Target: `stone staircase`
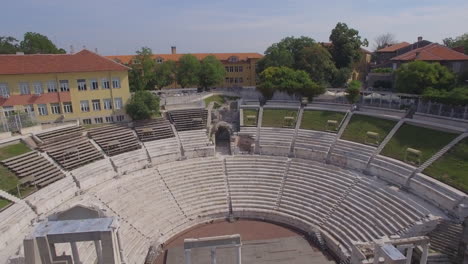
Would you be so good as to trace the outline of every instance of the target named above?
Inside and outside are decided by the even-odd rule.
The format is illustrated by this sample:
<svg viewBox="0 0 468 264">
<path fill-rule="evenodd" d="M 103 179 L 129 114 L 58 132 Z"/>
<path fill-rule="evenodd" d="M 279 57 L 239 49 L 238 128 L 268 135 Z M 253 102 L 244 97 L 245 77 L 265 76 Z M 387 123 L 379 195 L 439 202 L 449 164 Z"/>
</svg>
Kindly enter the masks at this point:
<svg viewBox="0 0 468 264">
<path fill-rule="evenodd" d="M 260 150 L 260 133 L 262 124 L 263 114 L 263 107 L 260 107 L 259 109 L 257 125 L 256 137 L 255 144 L 255 150 L 256 154 L 259 154 Z"/>
<path fill-rule="evenodd" d="M 296 122 L 294 134 L 291 142 L 290 147 L 289 156 L 293 156 L 295 144 L 299 129 L 301 124 L 304 111 L 304 106 L 301 106 L 299 110 L 298 117 Z"/>
<path fill-rule="evenodd" d="M 428 235 L 430 239 L 430 249 L 441 253 L 445 255 L 453 261 L 457 258 L 459 243 L 461 239 L 462 229 L 463 229 L 461 224 L 453 222 L 449 220 L 441 220 L 438 226 L 431 232 Z"/>
<path fill-rule="evenodd" d="M 334 140 L 329 149 L 326 157 L 326 161 L 329 162 L 331 154 L 338 140 L 342 135 L 347 126 L 351 119 L 353 114 L 353 112 L 348 111 L 345 116 L 344 118 L 344 122 L 343 120 L 340 125 L 339 130 Z"/>
<path fill-rule="evenodd" d="M 452 148 L 462 140 L 468 137 L 468 132 L 466 132 L 461 134 L 440 150 L 430 158 L 424 162 L 421 166 L 416 169 L 409 178 L 411 178 L 418 173 L 422 172 L 434 162 L 441 157 Z"/>
<path fill-rule="evenodd" d="M 289 170 L 291 162 L 291 160 L 289 157 L 287 161 L 282 179 L 280 189 L 279 187 L 278 193 L 276 205 L 275 209 L 278 210 L 280 205 L 284 187 Z"/>
<path fill-rule="evenodd" d="M 405 122 L 405 118 L 403 118 L 398 121 L 398 122 L 392 129 L 380 144 L 374 152 L 367 163 L 366 168 L 369 168 L 369 166 L 374 159 L 383 149 L 386 145 L 393 137 L 398 130 L 403 124 Z"/>
<path fill-rule="evenodd" d="M 160 179 L 164 184 L 164 185 L 169 192 L 172 198 L 175 202 L 177 205 L 177 206 L 184 216 L 184 217 L 188 218 L 187 214 L 186 213 L 183 209 L 174 195 L 172 191 L 169 187 L 169 186 L 162 175 L 157 167 L 155 167 L 155 171 L 156 170 L 158 175 Z"/>
</svg>

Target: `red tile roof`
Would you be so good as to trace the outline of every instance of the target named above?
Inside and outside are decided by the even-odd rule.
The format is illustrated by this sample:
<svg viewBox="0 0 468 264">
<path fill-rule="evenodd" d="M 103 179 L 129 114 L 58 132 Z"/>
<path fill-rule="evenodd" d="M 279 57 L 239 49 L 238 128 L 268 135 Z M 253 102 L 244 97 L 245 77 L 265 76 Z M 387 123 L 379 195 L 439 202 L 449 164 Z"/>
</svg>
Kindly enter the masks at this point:
<svg viewBox="0 0 468 264">
<path fill-rule="evenodd" d="M 375 52 L 393 52 L 397 50 L 408 46 L 412 44 L 408 43 L 409 42 L 400 42 L 402 43 L 397 43 L 386 47 L 378 50 Z"/>
<path fill-rule="evenodd" d="M 43 104 L 63 102 L 70 102 L 71 100 L 70 92 L 58 92 L 56 93 L 46 93 L 39 96 L 30 94 L 28 95 L 11 95 L 7 98 L 0 97 L 0 106 L 11 106 L 20 105 L 39 104 Z"/>
<path fill-rule="evenodd" d="M 223 61 L 227 61 L 230 57 L 235 56 L 237 57 L 239 61 L 244 61 L 250 59 L 259 59 L 263 57 L 263 55 L 256 53 L 193 53 L 194 56 L 201 60 L 206 57 L 210 55 L 214 55 L 217 59 Z M 165 61 L 171 60 L 174 61 L 178 61 L 184 54 L 180 54 L 153 54 L 152 56 L 154 59 L 161 58 Z M 114 56 L 105 56 L 108 58 L 119 62 L 125 64 L 129 64 L 136 55 L 116 55 Z"/>
<path fill-rule="evenodd" d="M 433 43 L 426 46 L 412 50 L 408 52 L 395 57 L 390 60 L 397 61 L 411 61 L 415 60 L 428 61 L 468 61 L 468 55 L 461 53 L 449 48 L 436 43 Z"/>
<path fill-rule="evenodd" d="M 112 71 L 128 71 L 127 67 L 87 50 L 83 50 L 74 54 L 43 54 L 21 55 L 0 55 L 0 75 L 7 74 L 33 74 L 56 73 L 79 72 Z"/>
</svg>

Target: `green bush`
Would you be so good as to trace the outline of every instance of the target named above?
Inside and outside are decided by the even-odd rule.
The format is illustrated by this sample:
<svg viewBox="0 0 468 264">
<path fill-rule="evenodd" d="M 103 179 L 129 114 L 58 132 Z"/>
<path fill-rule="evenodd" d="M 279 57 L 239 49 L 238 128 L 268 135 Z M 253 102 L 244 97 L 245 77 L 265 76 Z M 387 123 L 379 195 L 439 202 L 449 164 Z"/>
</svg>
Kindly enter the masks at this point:
<svg viewBox="0 0 468 264">
<path fill-rule="evenodd" d="M 155 96 L 155 95 L 148 91 L 141 90 L 134 93 L 129 102 L 125 107 L 127 114 L 134 120 L 150 119 L 153 116 L 159 115 L 159 97 Z"/>
<path fill-rule="evenodd" d="M 468 87 L 464 87 L 458 87 L 453 89 L 449 91 L 445 90 L 437 90 L 432 88 L 426 89 L 423 95 L 423 99 L 435 102 L 452 105 L 468 105 Z"/>
<path fill-rule="evenodd" d="M 371 70 L 371 72 L 376 73 L 392 73 L 393 71 L 393 69 L 391 68 L 375 68 Z"/>
<path fill-rule="evenodd" d="M 356 103 L 359 100 L 362 84 L 360 81 L 354 80 L 350 82 L 347 89 L 346 90 L 347 95 L 346 96 L 347 100 L 352 104 Z"/>
</svg>

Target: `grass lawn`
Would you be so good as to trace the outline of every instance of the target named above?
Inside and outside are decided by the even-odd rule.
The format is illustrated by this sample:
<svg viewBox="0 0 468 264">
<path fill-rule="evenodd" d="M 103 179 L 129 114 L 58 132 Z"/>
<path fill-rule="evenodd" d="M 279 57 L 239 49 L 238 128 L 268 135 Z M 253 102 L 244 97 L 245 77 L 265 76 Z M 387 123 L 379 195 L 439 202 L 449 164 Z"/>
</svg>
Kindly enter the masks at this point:
<svg viewBox="0 0 468 264">
<path fill-rule="evenodd" d="M 258 110 L 256 109 L 243 109 L 243 114 L 244 126 L 257 126 L 258 112 Z M 248 118 L 246 117 L 250 115 L 251 117 L 252 115 L 257 117 L 256 118 L 255 120 L 250 119 L 246 119 Z"/>
<path fill-rule="evenodd" d="M 395 125 L 397 122 L 390 120 L 378 118 L 362 115 L 354 114 L 351 119 L 342 136 L 342 140 L 343 139 L 364 144 L 366 144 L 366 134 L 368 131 L 375 132 L 379 134 L 379 141 L 380 143 Z M 367 142 L 373 142 L 370 138 Z"/>
<path fill-rule="evenodd" d="M 327 131 L 327 120 L 336 120 L 339 125 L 343 118 L 346 113 L 340 112 L 327 111 L 311 110 L 306 110 L 303 114 L 301 125 L 301 129 L 315 130 L 318 131 Z"/>
<path fill-rule="evenodd" d="M 423 172 L 425 174 L 443 182 L 468 194 L 468 174 L 467 176 L 468 168 L 468 139 L 465 139 L 459 143 L 448 152 L 436 161 Z"/>
<path fill-rule="evenodd" d="M 431 129 L 407 124 L 403 124 L 383 150 L 381 154 L 403 161 L 404 161 L 407 148 L 413 148 L 422 151 L 421 158 L 421 164 L 446 145 L 457 136 L 457 134 L 449 133 Z"/>
<path fill-rule="evenodd" d="M 285 122 L 284 117 L 293 117 L 294 119 L 291 125 L 293 129 L 296 122 L 297 116 L 297 110 L 275 109 L 264 109 L 263 111 L 262 126 L 267 127 L 285 127 Z"/>
<path fill-rule="evenodd" d="M 230 100 L 235 100 L 239 98 L 239 97 L 232 96 L 214 95 L 204 99 L 204 101 L 207 108 L 209 104 L 209 103 L 213 102 L 213 101 L 218 103 L 219 104 L 214 104 L 214 108 L 216 109 L 218 108 L 225 103 Z"/>
<path fill-rule="evenodd" d="M 18 196 L 16 188 L 18 183 L 18 179 L 15 174 L 11 172 L 4 166 L 0 165 L 0 189 L 8 192 L 14 195 Z M 2 160 L 10 158 L 30 151 L 30 149 L 23 143 L 15 144 L 0 148 L 0 160 Z M 31 192 L 31 188 L 21 188 L 21 193 L 23 196 Z M 0 209 L 9 204 L 9 201 L 4 200 L 0 200 Z"/>
</svg>

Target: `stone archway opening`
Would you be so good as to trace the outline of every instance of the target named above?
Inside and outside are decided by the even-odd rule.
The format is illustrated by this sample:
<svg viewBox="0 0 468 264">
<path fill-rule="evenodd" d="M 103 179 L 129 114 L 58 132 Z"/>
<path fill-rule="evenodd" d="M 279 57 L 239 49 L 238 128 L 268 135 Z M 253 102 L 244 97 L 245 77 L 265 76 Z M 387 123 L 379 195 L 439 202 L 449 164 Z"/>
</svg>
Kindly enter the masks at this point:
<svg viewBox="0 0 468 264">
<path fill-rule="evenodd" d="M 216 147 L 215 149 L 217 153 L 224 155 L 231 155 L 231 149 L 230 145 L 231 137 L 231 130 L 229 126 L 219 125 L 221 126 L 218 126 L 216 131 L 215 134 L 216 143 Z"/>
</svg>

